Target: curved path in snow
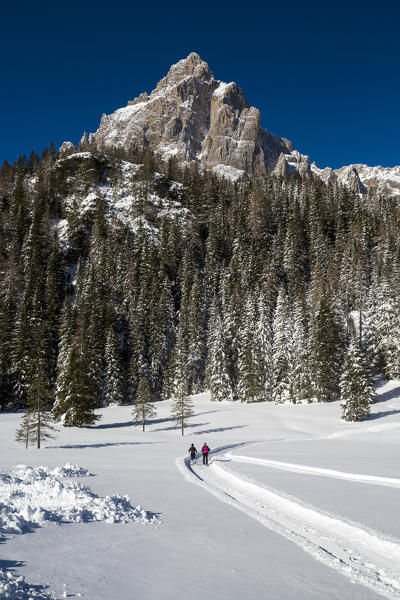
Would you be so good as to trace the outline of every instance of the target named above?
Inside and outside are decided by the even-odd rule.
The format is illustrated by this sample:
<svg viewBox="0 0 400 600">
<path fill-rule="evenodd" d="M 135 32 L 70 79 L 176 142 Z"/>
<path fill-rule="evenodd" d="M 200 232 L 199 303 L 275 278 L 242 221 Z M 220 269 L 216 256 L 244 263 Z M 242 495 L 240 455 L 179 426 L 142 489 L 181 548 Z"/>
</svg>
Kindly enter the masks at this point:
<svg viewBox="0 0 400 600">
<path fill-rule="evenodd" d="M 225 456 L 231 460 L 237 462 L 256 464 L 278 469 L 300 473 L 352 481 L 360 483 L 365 483 L 382 486 L 396 487 L 400 488 L 400 479 L 378 476 L 358 474 L 338 471 L 334 470 L 291 463 L 248 456 L 239 455 L 228 452 Z"/>
<path fill-rule="evenodd" d="M 260 459 L 235 455 L 228 451 L 248 444 L 243 443 L 219 448 L 213 451 L 213 458 L 208 468 L 202 465 L 190 465 L 190 459 L 183 457 L 176 459 L 177 466 L 187 480 L 201 486 L 220 499 L 259 521 L 262 525 L 286 537 L 318 560 L 339 571 L 356 583 L 365 585 L 384 597 L 400 599 L 400 540 L 387 538 L 378 532 L 367 529 L 360 525 L 326 513 L 285 494 L 273 491 L 228 469 L 227 465 L 237 460 L 272 466 L 294 471 L 369 483 L 399 487 L 400 483 L 398 479 L 360 475 Z"/>
</svg>

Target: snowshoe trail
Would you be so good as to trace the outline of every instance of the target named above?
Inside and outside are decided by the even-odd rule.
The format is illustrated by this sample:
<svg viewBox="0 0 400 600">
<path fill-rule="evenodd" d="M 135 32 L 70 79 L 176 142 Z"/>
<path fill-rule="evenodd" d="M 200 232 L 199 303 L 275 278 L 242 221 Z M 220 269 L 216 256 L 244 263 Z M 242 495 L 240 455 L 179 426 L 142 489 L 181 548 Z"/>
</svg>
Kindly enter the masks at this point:
<svg viewBox="0 0 400 600">
<path fill-rule="evenodd" d="M 382 486 L 396 487 L 400 488 L 400 479 L 379 476 L 367 475 L 343 472 L 335 470 L 284 462 L 248 456 L 237 455 L 229 452 L 225 456 L 231 460 L 237 462 L 255 464 L 278 469 L 300 473 L 352 481 L 359 483 L 365 483 Z"/>
<path fill-rule="evenodd" d="M 242 457 L 222 453 L 228 448 L 221 448 L 213 452 L 214 457 L 208 469 L 200 465 L 190 465 L 190 460 L 184 457 L 176 459 L 177 466 L 186 479 L 201 486 L 221 500 L 235 507 L 265 526 L 293 542 L 318 560 L 339 571 L 353 582 L 364 585 L 386 598 L 400 599 L 400 541 L 386 537 L 363 526 L 323 512 L 298 500 L 267 488 L 254 481 L 241 476 L 227 468 L 227 464 Z M 377 483 L 379 485 L 398 485 L 398 480 Z M 347 479 L 362 481 L 352 474 L 343 474 L 339 475 L 348 475 Z M 303 467 L 288 463 L 289 467 Z M 306 466 L 301 472 L 309 472 Z M 270 466 L 269 461 L 260 460 Z M 376 478 L 380 480 L 386 480 L 391 478 Z M 315 474 L 323 476 L 323 471 Z"/>
</svg>

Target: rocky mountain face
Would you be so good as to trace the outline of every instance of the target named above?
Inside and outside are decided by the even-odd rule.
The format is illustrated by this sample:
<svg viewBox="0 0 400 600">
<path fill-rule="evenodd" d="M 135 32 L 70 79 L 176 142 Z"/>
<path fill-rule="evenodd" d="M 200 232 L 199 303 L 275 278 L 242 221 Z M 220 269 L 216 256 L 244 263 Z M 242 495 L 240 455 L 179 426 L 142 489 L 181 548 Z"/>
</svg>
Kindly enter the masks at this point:
<svg viewBox="0 0 400 600">
<path fill-rule="evenodd" d="M 262 174 L 273 170 L 281 153 L 291 153 L 292 144 L 286 139 L 273 135 L 261 127 L 259 110 L 249 105 L 241 89 L 234 82 L 227 84 L 216 79 L 206 64 L 196 53 L 192 53 L 172 67 L 150 95 L 143 94 L 109 116 L 103 115 L 99 128 L 92 138 L 98 147 L 111 146 L 148 146 L 165 160 L 174 155 L 179 162 L 196 161 L 204 167 L 234 178 L 253 173 Z"/>
<path fill-rule="evenodd" d="M 103 115 L 98 130 L 89 136 L 89 141 L 100 149 L 107 147 L 149 147 L 164 160 L 174 156 L 182 165 L 195 161 L 201 166 L 234 180 L 244 175 L 273 173 L 279 176 L 297 172 L 304 177 L 317 177 L 328 183 L 341 183 L 362 194 L 372 190 L 400 196 L 400 167 L 388 168 L 351 165 L 334 170 L 329 168 L 319 169 L 308 157 L 294 150 L 291 142 L 284 138 L 272 134 L 260 125 L 260 110 L 249 105 L 242 91 L 234 82 L 226 83 L 217 80 L 207 64 L 194 52 L 186 58 L 172 66 L 167 74 L 150 94 L 144 93 L 110 115 Z"/>
</svg>

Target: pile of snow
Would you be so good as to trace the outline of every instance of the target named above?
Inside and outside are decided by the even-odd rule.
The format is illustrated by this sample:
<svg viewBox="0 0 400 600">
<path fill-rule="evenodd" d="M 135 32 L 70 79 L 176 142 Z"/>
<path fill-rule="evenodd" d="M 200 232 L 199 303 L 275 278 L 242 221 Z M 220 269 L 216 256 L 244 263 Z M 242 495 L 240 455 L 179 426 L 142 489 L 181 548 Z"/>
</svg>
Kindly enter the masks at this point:
<svg viewBox="0 0 400 600">
<path fill-rule="evenodd" d="M 9 571 L 5 572 L 0 569 L 0 598 L 6 600 L 46 600 L 55 599 L 54 595 L 46 593 L 41 585 L 31 585 L 26 582 L 24 577 L 16 577 Z"/>
<path fill-rule="evenodd" d="M 73 479 L 91 476 L 86 468 L 68 463 L 61 467 L 51 468 L 40 466 L 35 468 L 21 464 L 9 471 L 0 470 L 0 534 L 21 534 L 50 522 L 75 522 L 104 521 L 108 523 L 136 523 L 145 524 L 157 522 L 157 518 L 149 514 L 139 506 L 133 506 L 128 496 L 113 495 L 102 498 L 98 496 L 87 487 Z M 50 600 L 55 598 L 53 594 L 49 594 L 42 585 L 32 585 L 26 582 L 25 577 L 16 577 L 12 572 L 0 569 L 0 598 L 14 600 Z"/>
<path fill-rule="evenodd" d="M 87 487 L 74 479 L 90 475 L 85 468 L 68 464 L 52 469 L 42 466 L 34 468 L 20 464 L 9 472 L 0 471 L 0 533 L 23 533 L 35 527 L 43 525 L 47 522 L 75 522 L 104 521 L 110 523 L 154 523 L 156 518 L 150 515 L 139 506 L 133 506 L 128 496 L 113 495 L 102 498 L 98 496 Z"/>
<path fill-rule="evenodd" d="M 74 465 L 67 463 L 62 467 L 57 467 L 52 471 L 56 476 L 63 477 L 84 477 L 93 476 L 87 469 L 78 465 Z M 38 467 L 38 469 L 43 469 L 43 467 Z"/>
</svg>

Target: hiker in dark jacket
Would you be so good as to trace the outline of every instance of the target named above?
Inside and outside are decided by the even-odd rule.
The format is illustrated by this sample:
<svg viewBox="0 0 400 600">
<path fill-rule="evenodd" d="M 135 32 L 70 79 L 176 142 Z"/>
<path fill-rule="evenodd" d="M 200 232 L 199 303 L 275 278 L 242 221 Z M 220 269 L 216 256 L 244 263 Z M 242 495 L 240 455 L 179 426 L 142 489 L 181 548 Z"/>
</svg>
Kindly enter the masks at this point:
<svg viewBox="0 0 400 600">
<path fill-rule="evenodd" d="M 204 443 L 203 448 L 202 446 L 203 464 L 209 465 L 208 464 L 208 455 L 210 451 L 210 449 L 207 444 L 208 443 Z"/>
<path fill-rule="evenodd" d="M 196 462 L 196 458 L 197 450 L 194 445 L 193 443 L 192 443 L 188 451 L 190 454 L 191 458 L 191 462 L 197 463 Z"/>
</svg>

